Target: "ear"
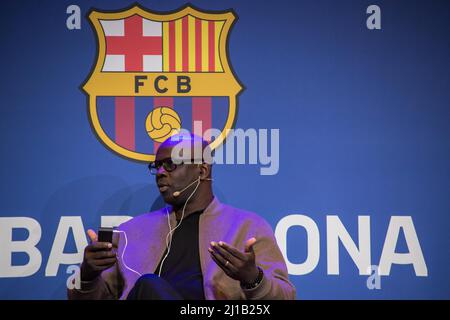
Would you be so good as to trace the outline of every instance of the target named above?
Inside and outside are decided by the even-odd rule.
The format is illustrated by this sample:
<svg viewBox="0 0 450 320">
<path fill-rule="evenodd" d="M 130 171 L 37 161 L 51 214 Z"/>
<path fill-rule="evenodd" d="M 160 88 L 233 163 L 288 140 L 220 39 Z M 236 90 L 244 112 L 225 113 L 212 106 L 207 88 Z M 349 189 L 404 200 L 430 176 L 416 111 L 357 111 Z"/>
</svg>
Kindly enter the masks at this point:
<svg viewBox="0 0 450 320">
<path fill-rule="evenodd" d="M 211 166 L 209 164 L 203 163 L 202 164 L 198 164 L 199 174 L 200 179 L 203 180 L 209 177 L 210 175 Z"/>
</svg>

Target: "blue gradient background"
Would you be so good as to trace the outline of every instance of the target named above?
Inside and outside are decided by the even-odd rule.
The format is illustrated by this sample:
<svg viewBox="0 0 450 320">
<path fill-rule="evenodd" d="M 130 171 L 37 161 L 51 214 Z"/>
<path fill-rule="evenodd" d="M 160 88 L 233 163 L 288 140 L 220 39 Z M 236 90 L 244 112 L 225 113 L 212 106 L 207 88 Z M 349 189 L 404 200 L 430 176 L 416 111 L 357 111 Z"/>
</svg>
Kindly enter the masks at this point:
<svg viewBox="0 0 450 320">
<path fill-rule="evenodd" d="M 314 219 L 320 230 L 321 249 L 319 265 L 308 275 L 291 277 L 301 299 L 450 299 L 449 253 L 450 171 L 450 78 L 449 73 L 450 41 L 450 4 L 446 1 L 206 1 L 191 1 L 198 8 L 218 10 L 233 8 L 239 18 L 231 33 L 229 45 L 230 60 L 239 79 L 246 87 L 239 100 L 239 111 L 236 128 L 280 128 L 280 172 L 274 176 L 260 176 L 257 165 L 215 166 L 215 193 L 224 202 L 259 213 L 275 227 L 279 220 L 289 214 L 305 214 Z M 45 277 L 44 272 L 60 216 L 83 216 L 84 227 L 98 228 L 101 215 L 136 215 L 161 205 L 155 184 L 145 165 L 125 160 L 109 151 L 98 141 L 89 124 L 85 96 L 78 88 L 88 75 L 95 58 L 95 35 L 84 16 L 91 7 L 112 10 L 128 7 L 130 1 L 11 1 L 2 4 L 0 25 L 2 43 L 1 58 L 1 191 L 0 216 L 26 216 L 35 218 L 42 226 L 42 237 L 38 247 L 44 257 L 40 270 L 32 277 L 0 279 L 0 299 L 65 299 L 66 266 L 60 267 L 57 277 Z M 382 290 L 367 290 L 365 276 L 359 276 L 355 265 L 341 245 L 340 254 L 340 276 L 328 276 L 326 268 L 326 214 L 339 216 L 353 238 L 357 242 L 357 215 L 371 215 L 372 264 L 378 264 L 390 217 L 394 215 L 412 216 L 428 269 L 428 277 L 416 277 L 412 265 L 393 265 L 390 276 L 382 278 Z M 306 258 L 306 236 L 303 228 L 295 227 L 288 232 L 288 254 L 291 261 L 299 263 Z M 71 4 L 80 5 L 83 14 L 82 29 L 71 31 L 66 28 L 66 7 Z M 382 30 L 371 31 L 366 28 L 366 8 L 372 4 L 380 5 L 382 12 Z M 174 10 L 186 3 L 182 1 L 141 1 L 143 6 L 159 11 Z M 26 257 L 18 254 L 12 258 L 16 264 L 26 263 Z M 406 252 L 405 240 L 401 237 L 397 252 Z M 24 239 L 27 234 L 17 231 L 13 239 Z M 73 239 L 69 238 L 66 251 L 74 250 Z"/>
</svg>

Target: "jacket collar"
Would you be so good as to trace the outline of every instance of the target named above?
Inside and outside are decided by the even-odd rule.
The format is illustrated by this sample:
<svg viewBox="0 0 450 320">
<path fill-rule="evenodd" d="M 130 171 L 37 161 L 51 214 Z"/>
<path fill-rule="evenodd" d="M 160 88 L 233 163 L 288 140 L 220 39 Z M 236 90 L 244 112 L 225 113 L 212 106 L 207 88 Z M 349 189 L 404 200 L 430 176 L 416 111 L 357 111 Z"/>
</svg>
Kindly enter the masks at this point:
<svg viewBox="0 0 450 320">
<path fill-rule="evenodd" d="M 219 210 L 218 210 L 221 205 L 221 204 L 217 197 L 215 196 L 214 196 L 212 201 L 207 206 L 201 216 L 206 215 L 211 216 L 219 213 Z M 170 205 L 164 208 L 163 209 L 163 215 L 166 216 L 168 212 L 171 225 L 176 225 L 176 221 L 175 212 L 173 209 L 174 208 Z"/>
</svg>

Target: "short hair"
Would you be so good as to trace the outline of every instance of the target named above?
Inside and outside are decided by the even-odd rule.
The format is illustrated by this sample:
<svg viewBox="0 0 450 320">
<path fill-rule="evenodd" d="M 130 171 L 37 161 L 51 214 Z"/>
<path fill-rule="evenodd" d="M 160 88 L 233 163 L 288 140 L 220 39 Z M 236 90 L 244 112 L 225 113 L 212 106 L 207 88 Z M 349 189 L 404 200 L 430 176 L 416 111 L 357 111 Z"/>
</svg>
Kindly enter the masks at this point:
<svg viewBox="0 0 450 320">
<path fill-rule="evenodd" d="M 210 146 L 208 142 L 201 137 L 192 133 L 188 132 L 180 133 L 171 136 L 163 142 L 160 146 L 160 148 L 168 147 L 172 147 L 179 146 L 182 150 L 185 148 L 189 148 L 189 160 L 182 156 L 180 160 L 199 161 L 212 165 L 214 156 L 213 151 Z M 194 154 L 197 154 L 196 149 L 201 147 L 201 159 L 193 159 L 190 156 L 192 148 L 194 150 Z M 175 161 L 176 159 L 179 157 L 175 157 Z"/>
</svg>

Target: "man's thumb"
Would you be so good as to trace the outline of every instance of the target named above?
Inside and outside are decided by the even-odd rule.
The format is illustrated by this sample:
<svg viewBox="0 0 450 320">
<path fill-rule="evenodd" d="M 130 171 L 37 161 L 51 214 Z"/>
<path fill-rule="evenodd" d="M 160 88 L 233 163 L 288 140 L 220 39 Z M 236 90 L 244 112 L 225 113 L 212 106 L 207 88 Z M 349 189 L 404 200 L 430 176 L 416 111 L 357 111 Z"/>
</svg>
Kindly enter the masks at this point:
<svg viewBox="0 0 450 320">
<path fill-rule="evenodd" d="M 246 241 L 245 248 L 245 252 L 253 252 L 253 246 L 256 242 L 256 238 L 253 237 L 251 238 Z"/>
<path fill-rule="evenodd" d="M 96 242 L 98 238 L 97 239 L 97 235 L 94 230 L 90 229 L 87 230 L 87 235 L 88 235 L 91 241 L 92 242 Z"/>
</svg>

